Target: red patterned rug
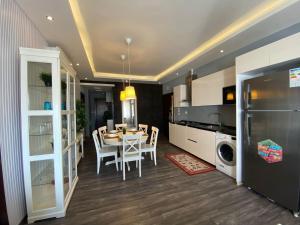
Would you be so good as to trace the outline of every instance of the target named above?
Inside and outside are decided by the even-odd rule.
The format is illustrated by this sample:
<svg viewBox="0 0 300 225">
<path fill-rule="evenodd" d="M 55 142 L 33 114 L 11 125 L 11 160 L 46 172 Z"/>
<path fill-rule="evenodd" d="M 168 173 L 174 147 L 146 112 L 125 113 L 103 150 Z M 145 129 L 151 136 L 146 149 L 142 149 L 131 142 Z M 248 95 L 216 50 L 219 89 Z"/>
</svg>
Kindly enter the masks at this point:
<svg viewBox="0 0 300 225">
<path fill-rule="evenodd" d="M 180 168 L 190 175 L 194 175 L 209 172 L 215 170 L 215 167 L 189 154 L 184 152 L 182 153 L 166 153 L 165 156 L 167 158 Z"/>
</svg>

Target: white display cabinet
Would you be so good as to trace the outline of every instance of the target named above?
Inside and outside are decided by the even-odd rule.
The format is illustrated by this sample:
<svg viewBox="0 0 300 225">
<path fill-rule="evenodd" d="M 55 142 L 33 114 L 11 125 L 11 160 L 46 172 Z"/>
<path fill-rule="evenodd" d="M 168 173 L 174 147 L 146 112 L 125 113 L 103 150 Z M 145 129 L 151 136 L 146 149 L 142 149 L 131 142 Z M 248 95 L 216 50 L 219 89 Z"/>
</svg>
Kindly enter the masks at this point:
<svg viewBox="0 0 300 225">
<path fill-rule="evenodd" d="M 26 199 L 28 218 L 28 223 L 43 219 L 54 217 L 64 217 L 78 179 L 77 175 L 76 150 L 76 123 L 75 88 L 75 71 L 62 51 L 58 48 L 40 49 L 20 48 L 21 62 L 21 94 L 22 142 L 24 177 Z"/>
</svg>

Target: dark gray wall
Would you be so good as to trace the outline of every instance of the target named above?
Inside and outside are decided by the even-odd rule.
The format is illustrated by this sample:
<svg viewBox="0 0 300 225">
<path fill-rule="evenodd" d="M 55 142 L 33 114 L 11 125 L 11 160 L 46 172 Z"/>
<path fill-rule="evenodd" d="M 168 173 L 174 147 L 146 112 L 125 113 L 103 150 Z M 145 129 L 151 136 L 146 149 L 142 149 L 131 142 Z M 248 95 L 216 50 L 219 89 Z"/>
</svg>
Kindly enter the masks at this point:
<svg viewBox="0 0 300 225">
<path fill-rule="evenodd" d="M 205 65 L 197 68 L 194 70 L 197 75 L 198 73 L 198 78 L 202 77 L 207 75 L 224 69 L 234 65 L 235 63 L 235 58 L 238 56 L 250 51 L 271 43 L 296 33 L 300 32 L 300 23 L 299 23 L 292 26 L 275 33 L 267 37 L 253 43 L 230 54 L 226 55 L 223 57 Z M 182 84 L 185 82 L 185 78 L 188 73 L 184 74 L 182 74 L 178 77 L 174 77 L 174 79 L 170 81 L 163 84 L 163 94 L 171 93 L 173 91 L 173 87 L 177 85 Z"/>
<path fill-rule="evenodd" d="M 194 70 L 198 78 L 208 75 L 232 66 L 235 64 L 235 58 L 240 55 L 278 40 L 296 33 L 300 31 L 300 25 L 299 23 L 292 26 L 253 43 L 221 58 L 205 65 L 197 68 Z M 211 123 L 216 123 L 218 118 L 214 113 L 221 113 L 221 122 L 227 125 L 235 126 L 235 106 L 204 106 L 200 107 L 191 107 L 176 109 L 175 112 L 175 120 L 186 120 Z M 163 84 L 163 94 L 165 94 L 173 92 L 173 87 L 185 83 L 185 78 L 188 73 L 186 73 L 170 81 Z"/>
<path fill-rule="evenodd" d="M 157 126 L 162 132 L 163 128 L 163 116 L 162 93 L 162 85 L 154 84 L 148 84 L 134 83 L 130 85 L 135 87 L 137 98 L 137 115 L 138 123 L 142 123 L 147 124 L 151 127 L 152 126 Z M 115 88 L 113 88 L 114 97 L 114 115 L 115 123 L 122 123 L 122 112 L 120 98 L 119 99 L 120 92 L 123 88 L 122 83 L 115 83 Z"/>
</svg>

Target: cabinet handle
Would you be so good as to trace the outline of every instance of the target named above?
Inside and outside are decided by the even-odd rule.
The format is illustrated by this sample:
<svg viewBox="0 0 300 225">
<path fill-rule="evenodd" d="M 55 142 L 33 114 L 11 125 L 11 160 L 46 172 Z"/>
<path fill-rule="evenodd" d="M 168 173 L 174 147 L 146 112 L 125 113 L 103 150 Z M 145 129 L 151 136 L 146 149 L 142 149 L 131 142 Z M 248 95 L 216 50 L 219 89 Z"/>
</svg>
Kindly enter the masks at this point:
<svg viewBox="0 0 300 225">
<path fill-rule="evenodd" d="M 196 143 L 198 142 L 191 139 L 186 139 L 192 142 Z"/>
</svg>

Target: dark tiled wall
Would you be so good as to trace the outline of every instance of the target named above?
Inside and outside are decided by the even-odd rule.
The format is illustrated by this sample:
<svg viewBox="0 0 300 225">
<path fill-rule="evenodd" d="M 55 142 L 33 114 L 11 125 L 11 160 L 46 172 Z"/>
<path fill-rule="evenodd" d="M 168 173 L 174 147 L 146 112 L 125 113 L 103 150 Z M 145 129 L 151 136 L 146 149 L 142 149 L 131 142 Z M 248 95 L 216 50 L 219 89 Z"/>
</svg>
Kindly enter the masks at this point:
<svg viewBox="0 0 300 225">
<path fill-rule="evenodd" d="M 196 107 L 176 108 L 175 111 L 175 120 L 177 121 L 182 120 L 186 120 L 199 122 L 217 124 L 220 120 L 223 125 L 234 126 L 236 126 L 236 116 L 235 105 L 221 105 L 219 106 L 200 106 Z"/>
<path fill-rule="evenodd" d="M 137 105 L 138 123 L 144 123 L 150 126 L 155 126 L 162 130 L 163 128 L 163 116 L 162 93 L 162 85 L 150 84 L 142 84 L 136 83 L 131 85 L 135 87 L 137 98 Z M 123 88 L 123 85 L 120 83 L 115 83 L 114 94 L 114 113 L 115 123 L 122 123 L 122 113 L 121 104 L 119 96 L 120 92 Z"/>
</svg>

